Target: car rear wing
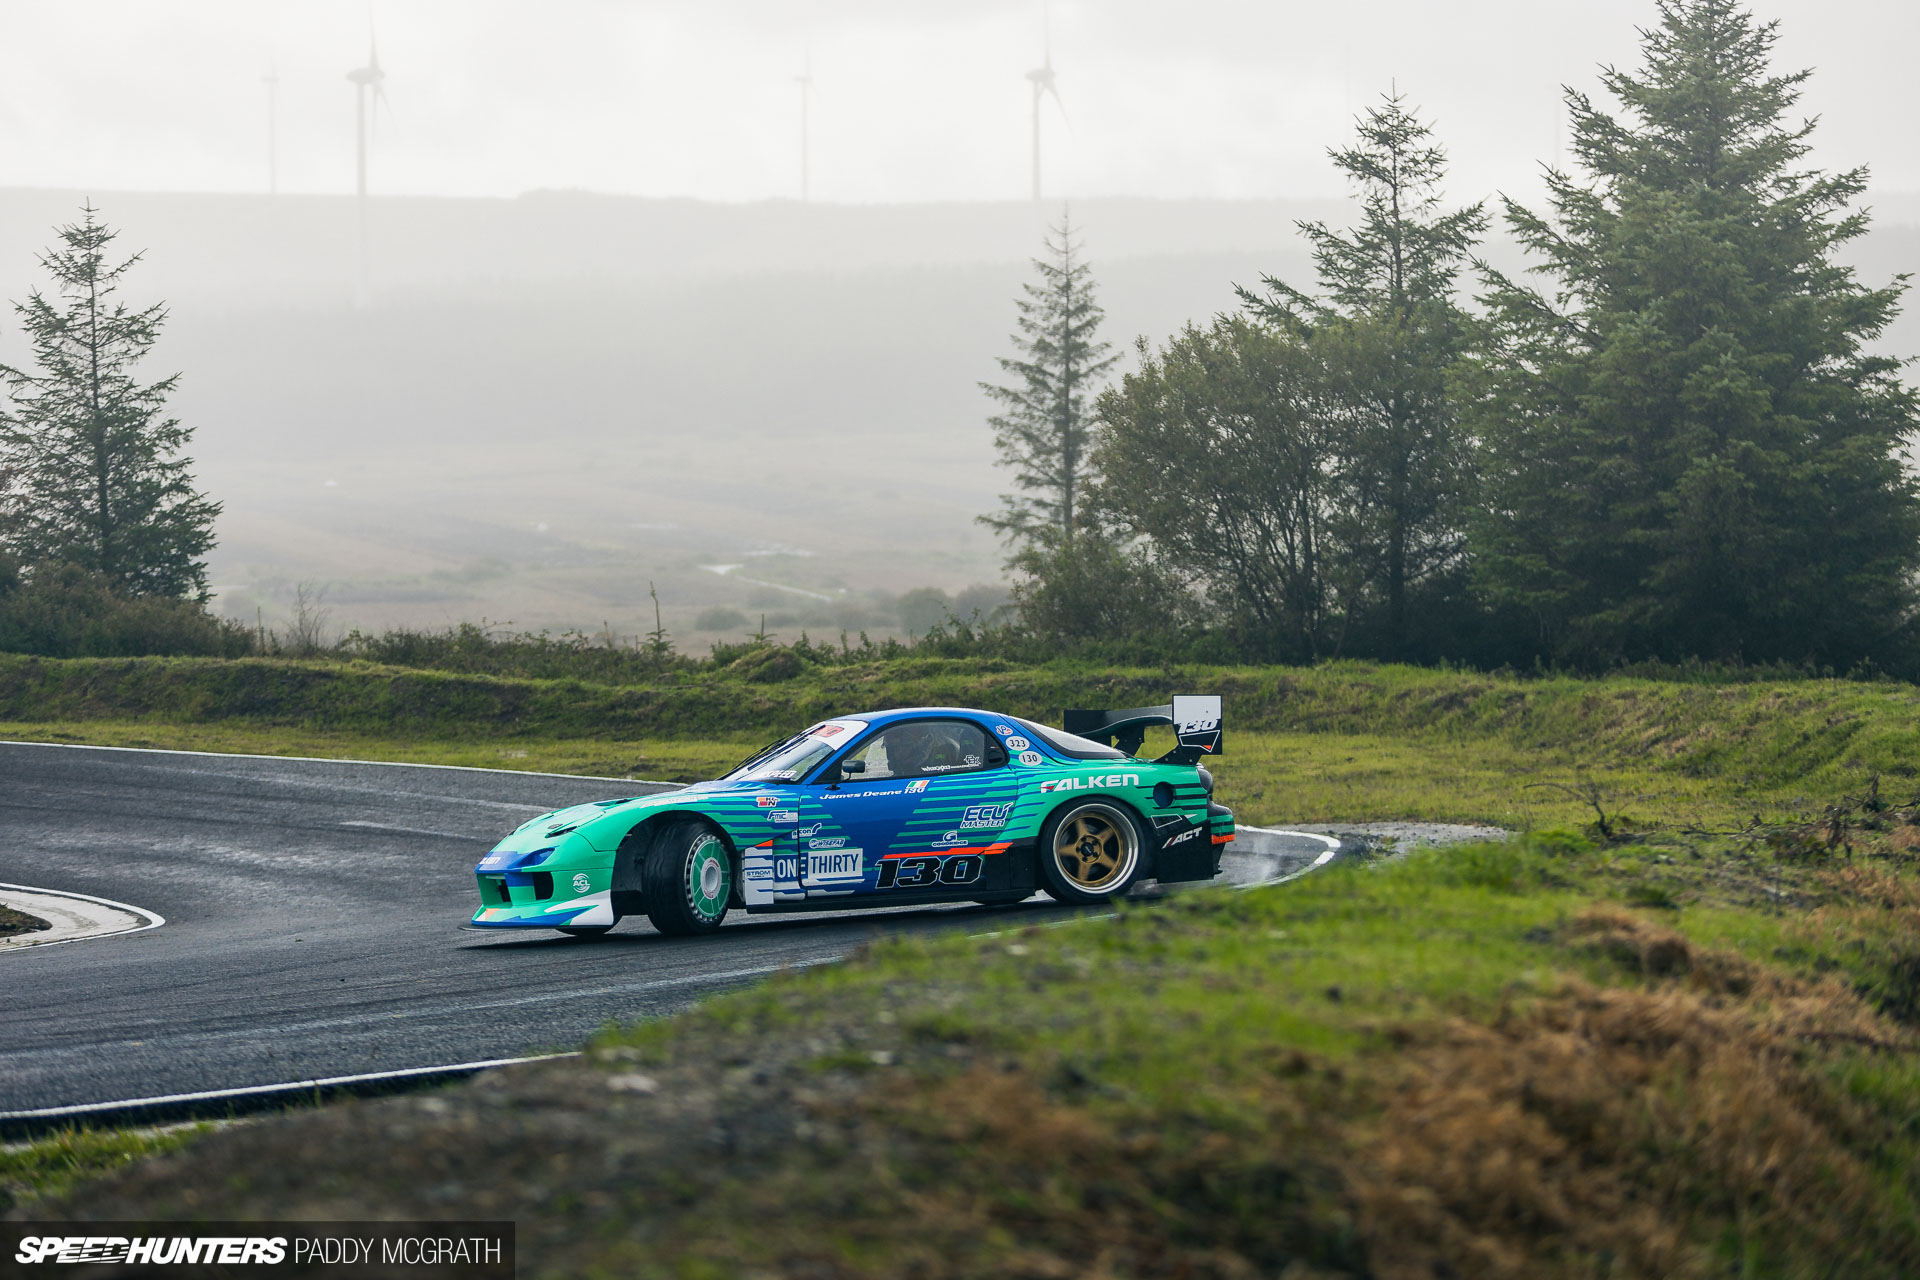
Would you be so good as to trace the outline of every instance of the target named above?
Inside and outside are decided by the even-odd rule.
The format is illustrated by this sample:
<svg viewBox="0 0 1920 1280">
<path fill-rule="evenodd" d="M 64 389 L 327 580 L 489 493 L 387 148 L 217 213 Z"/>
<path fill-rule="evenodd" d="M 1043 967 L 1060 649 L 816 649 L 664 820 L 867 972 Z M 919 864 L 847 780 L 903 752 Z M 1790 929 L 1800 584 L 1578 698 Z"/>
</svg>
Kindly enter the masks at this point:
<svg viewBox="0 0 1920 1280">
<path fill-rule="evenodd" d="M 1138 753 L 1148 727 L 1168 724 L 1175 729 L 1177 744 L 1160 762 L 1196 765 L 1204 757 L 1222 753 L 1222 698 L 1217 695 L 1176 695 L 1167 706 L 1114 710 L 1070 709 L 1065 712 L 1063 728 L 1069 733 L 1121 749 L 1130 755 Z"/>
</svg>

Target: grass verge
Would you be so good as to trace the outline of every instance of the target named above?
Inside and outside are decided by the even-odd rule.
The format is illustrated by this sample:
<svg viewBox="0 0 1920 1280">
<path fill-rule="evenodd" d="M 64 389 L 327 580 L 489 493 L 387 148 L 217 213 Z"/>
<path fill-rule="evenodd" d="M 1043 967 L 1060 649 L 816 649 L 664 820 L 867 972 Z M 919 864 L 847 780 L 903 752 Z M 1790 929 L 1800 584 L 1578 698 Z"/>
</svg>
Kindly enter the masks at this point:
<svg viewBox="0 0 1920 1280">
<path fill-rule="evenodd" d="M 1674 769 L 1642 754 L 1603 755 L 1572 744 L 1544 743 L 1529 749 L 1491 737 L 1436 738 L 1428 734 L 1240 730 L 1231 734 L 1226 755 L 1211 763 L 1224 799 L 1246 823 L 1365 822 L 1383 818 L 1488 824 L 1514 829 L 1595 821 L 1598 814 L 1622 828 L 1737 830 L 1760 816 L 1771 823 L 1810 820 L 1825 810 L 1800 783 L 1743 786 L 1737 778 Z M 205 723 L 100 719 L 51 722 L 0 722 L 0 740 L 434 764 L 687 783 L 716 776 L 765 743 L 760 736 L 735 733 L 712 739 L 397 737 L 228 721 Z M 1830 771 L 1859 791 L 1875 784 L 1873 772 L 1858 760 Z M 1890 799 L 1916 784 L 1894 773 L 1877 783 Z M 1150 737 L 1149 755 L 1163 745 Z"/>
<path fill-rule="evenodd" d="M 54 740 L 410 760 L 682 781 L 711 776 L 767 740 L 818 718 L 878 707 L 935 704 L 981 705 L 1054 721 L 1064 707 L 1148 705 L 1180 691 L 1218 691 L 1226 697 L 1228 750 L 1217 771 L 1249 821 L 1359 821 L 1388 816 L 1523 826 L 1600 819 L 1622 827 L 1723 830 L 1814 815 L 1830 800 L 1875 786 L 1897 801 L 1920 791 L 1920 688 L 1907 684 L 1821 680 L 1696 683 L 1634 679 L 1529 679 L 1347 662 L 1309 668 L 1206 667 L 1114 670 L 1067 662 L 1042 666 L 927 658 L 826 667 L 773 662 L 670 673 L 645 686 L 505 678 L 332 661 L 173 659 L 0 659 L 0 733 Z"/>
</svg>

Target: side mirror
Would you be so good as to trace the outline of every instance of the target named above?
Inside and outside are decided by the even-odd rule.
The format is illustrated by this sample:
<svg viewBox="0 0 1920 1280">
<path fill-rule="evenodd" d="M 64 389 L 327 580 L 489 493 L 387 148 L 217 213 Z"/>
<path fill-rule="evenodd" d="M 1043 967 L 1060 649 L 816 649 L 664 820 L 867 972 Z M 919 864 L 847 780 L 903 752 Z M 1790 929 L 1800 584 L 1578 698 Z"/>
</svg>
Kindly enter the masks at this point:
<svg viewBox="0 0 1920 1280">
<path fill-rule="evenodd" d="M 847 760 L 841 762 L 839 768 L 842 775 L 849 776 L 867 773 L 867 762 L 863 760 Z"/>
</svg>

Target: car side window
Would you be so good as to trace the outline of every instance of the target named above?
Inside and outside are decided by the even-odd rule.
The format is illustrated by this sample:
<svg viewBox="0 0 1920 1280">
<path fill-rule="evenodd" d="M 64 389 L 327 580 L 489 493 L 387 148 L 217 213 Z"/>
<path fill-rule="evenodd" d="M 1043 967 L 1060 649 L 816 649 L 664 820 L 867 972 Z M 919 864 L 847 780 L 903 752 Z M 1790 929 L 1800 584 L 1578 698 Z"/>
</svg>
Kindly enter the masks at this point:
<svg viewBox="0 0 1920 1280">
<path fill-rule="evenodd" d="M 888 727 L 855 748 L 842 763 L 843 771 L 866 780 L 930 777 L 985 768 L 1005 761 L 1005 751 L 979 726 L 967 721 L 949 720 L 909 721 Z M 845 770 L 844 765 L 855 761 L 865 765 L 863 770 Z"/>
</svg>

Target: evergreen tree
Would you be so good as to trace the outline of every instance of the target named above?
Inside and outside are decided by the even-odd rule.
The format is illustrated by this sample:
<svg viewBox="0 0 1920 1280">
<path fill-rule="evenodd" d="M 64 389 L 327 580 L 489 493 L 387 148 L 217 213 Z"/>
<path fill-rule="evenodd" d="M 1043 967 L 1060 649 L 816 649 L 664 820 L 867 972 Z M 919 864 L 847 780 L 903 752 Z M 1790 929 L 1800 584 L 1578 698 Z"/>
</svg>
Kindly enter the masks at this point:
<svg viewBox="0 0 1920 1280">
<path fill-rule="evenodd" d="M 1360 119 L 1356 146 L 1328 153 L 1361 195 L 1362 220 L 1350 230 L 1336 230 L 1319 221 L 1298 224 L 1313 246 L 1320 297 L 1266 275 L 1263 293 L 1237 290 L 1251 312 L 1310 339 L 1327 379 L 1329 465 L 1337 491 L 1337 509 L 1329 513 L 1329 534 L 1359 591 L 1379 597 L 1385 616 L 1382 648 L 1392 657 L 1406 652 L 1408 590 L 1458 565 L 1464 546 L 1461 523 L 1467 456 L 1445 385 L 1448 371 L 1466 348 L 1469 325 L 1454 300 L 1457 277 L 1488 221 L 1481 204 L 1447 213 L 1441 207 L 1446 154 L 1402 96 L 1394 93 Z M 1368 602 L 1350 598 L 1348 616 Z"/>
<path fill-rule="evenodd" d="M 1011 382 L 1004 386 L 981 383 L 982 389 L 1003 407 L 990 421 L 1002 464 L 1012 469 L 1020 493 L 1005 495 L 1001 512 L 978 518 L 1014 543 L 1028 547 L 1070 545 L 1085 522 L 1084 499 L 1090 476 L 1091 429 L 1090 398 L 1119 357 L 1097 334 L 1105 313 L 1097 303 L 1094 279 L 1066 218 L 1046 235 L 1047 258 L 1033 260 L 1039 279 L 1024 286 L 1025 297 L 1017 300 L 1018 330 L 1011 339 L 1017 355 L 998 360 Z"/>
<path fill-rule="evenodd" d="M 1581 176 L 1549 172 L 1551 217 L 1507 202 L 1507 221 L 1553 283 L 1543 292 L 1486 269 L 1495 351 L 1481 375 L 1462 384 L 1484 443 L 1489 492 L 1473 538 L 1477 571 L 1495 597 L 1533 611 L 1546 652 L 1574 661 L 1690 657 L 1847 663 L 1882 648 L 1907 619 L 1920 549 L 1920 500 L 1898 457 L 1915 424 L 1916 398 L 1898 379 L 1899 361 L 1865 352 L 1896 314 L 1905 283 L 1867 289 L 1835 252 L 1868 229 L 1866 214 L 1847 210 L 1867 185 L 1864 169 L 1831 175 L 1802 168 L 1813 123 L 1788 121 L 1808 73 L 1772 73 L 1776 24 L 1758 24 L 1733 0 L 1659 0 L 1659 25 L 1643 34 L 1643 67 L 1602 74 L 1622 113 L 1609 114 L 1580 93 L 1567 92 Z"/>
<path fill-rule="evenodd" d="M 126 594 L 207 599 L 204 553 L 213 545 L 212 524 L 221 507 L 195 491 L 184 450 L 192 431 L 163 414 L 179 375 L 144 385 L 135 380 L 134 367 L 151 348 L 167 315 L 163 303 L 135 311 L 115 298 L 121 278 L 141 257 L 137 255 L 111 266 L 106 252 L 117 234 L 99 222 L 90 204 L 81 223 L 59 228 L 60 246 L 39 258 L 56 283 L 55 299 L 36 291 L 16 306 L 38 367 L 32 372 L 0 364 L 13 412 L 0 412 L 0 471 L 10 478 L 0 522 L 10 551 L 25 563 L 67 562 L 98 573 Z"/>
</svg>

